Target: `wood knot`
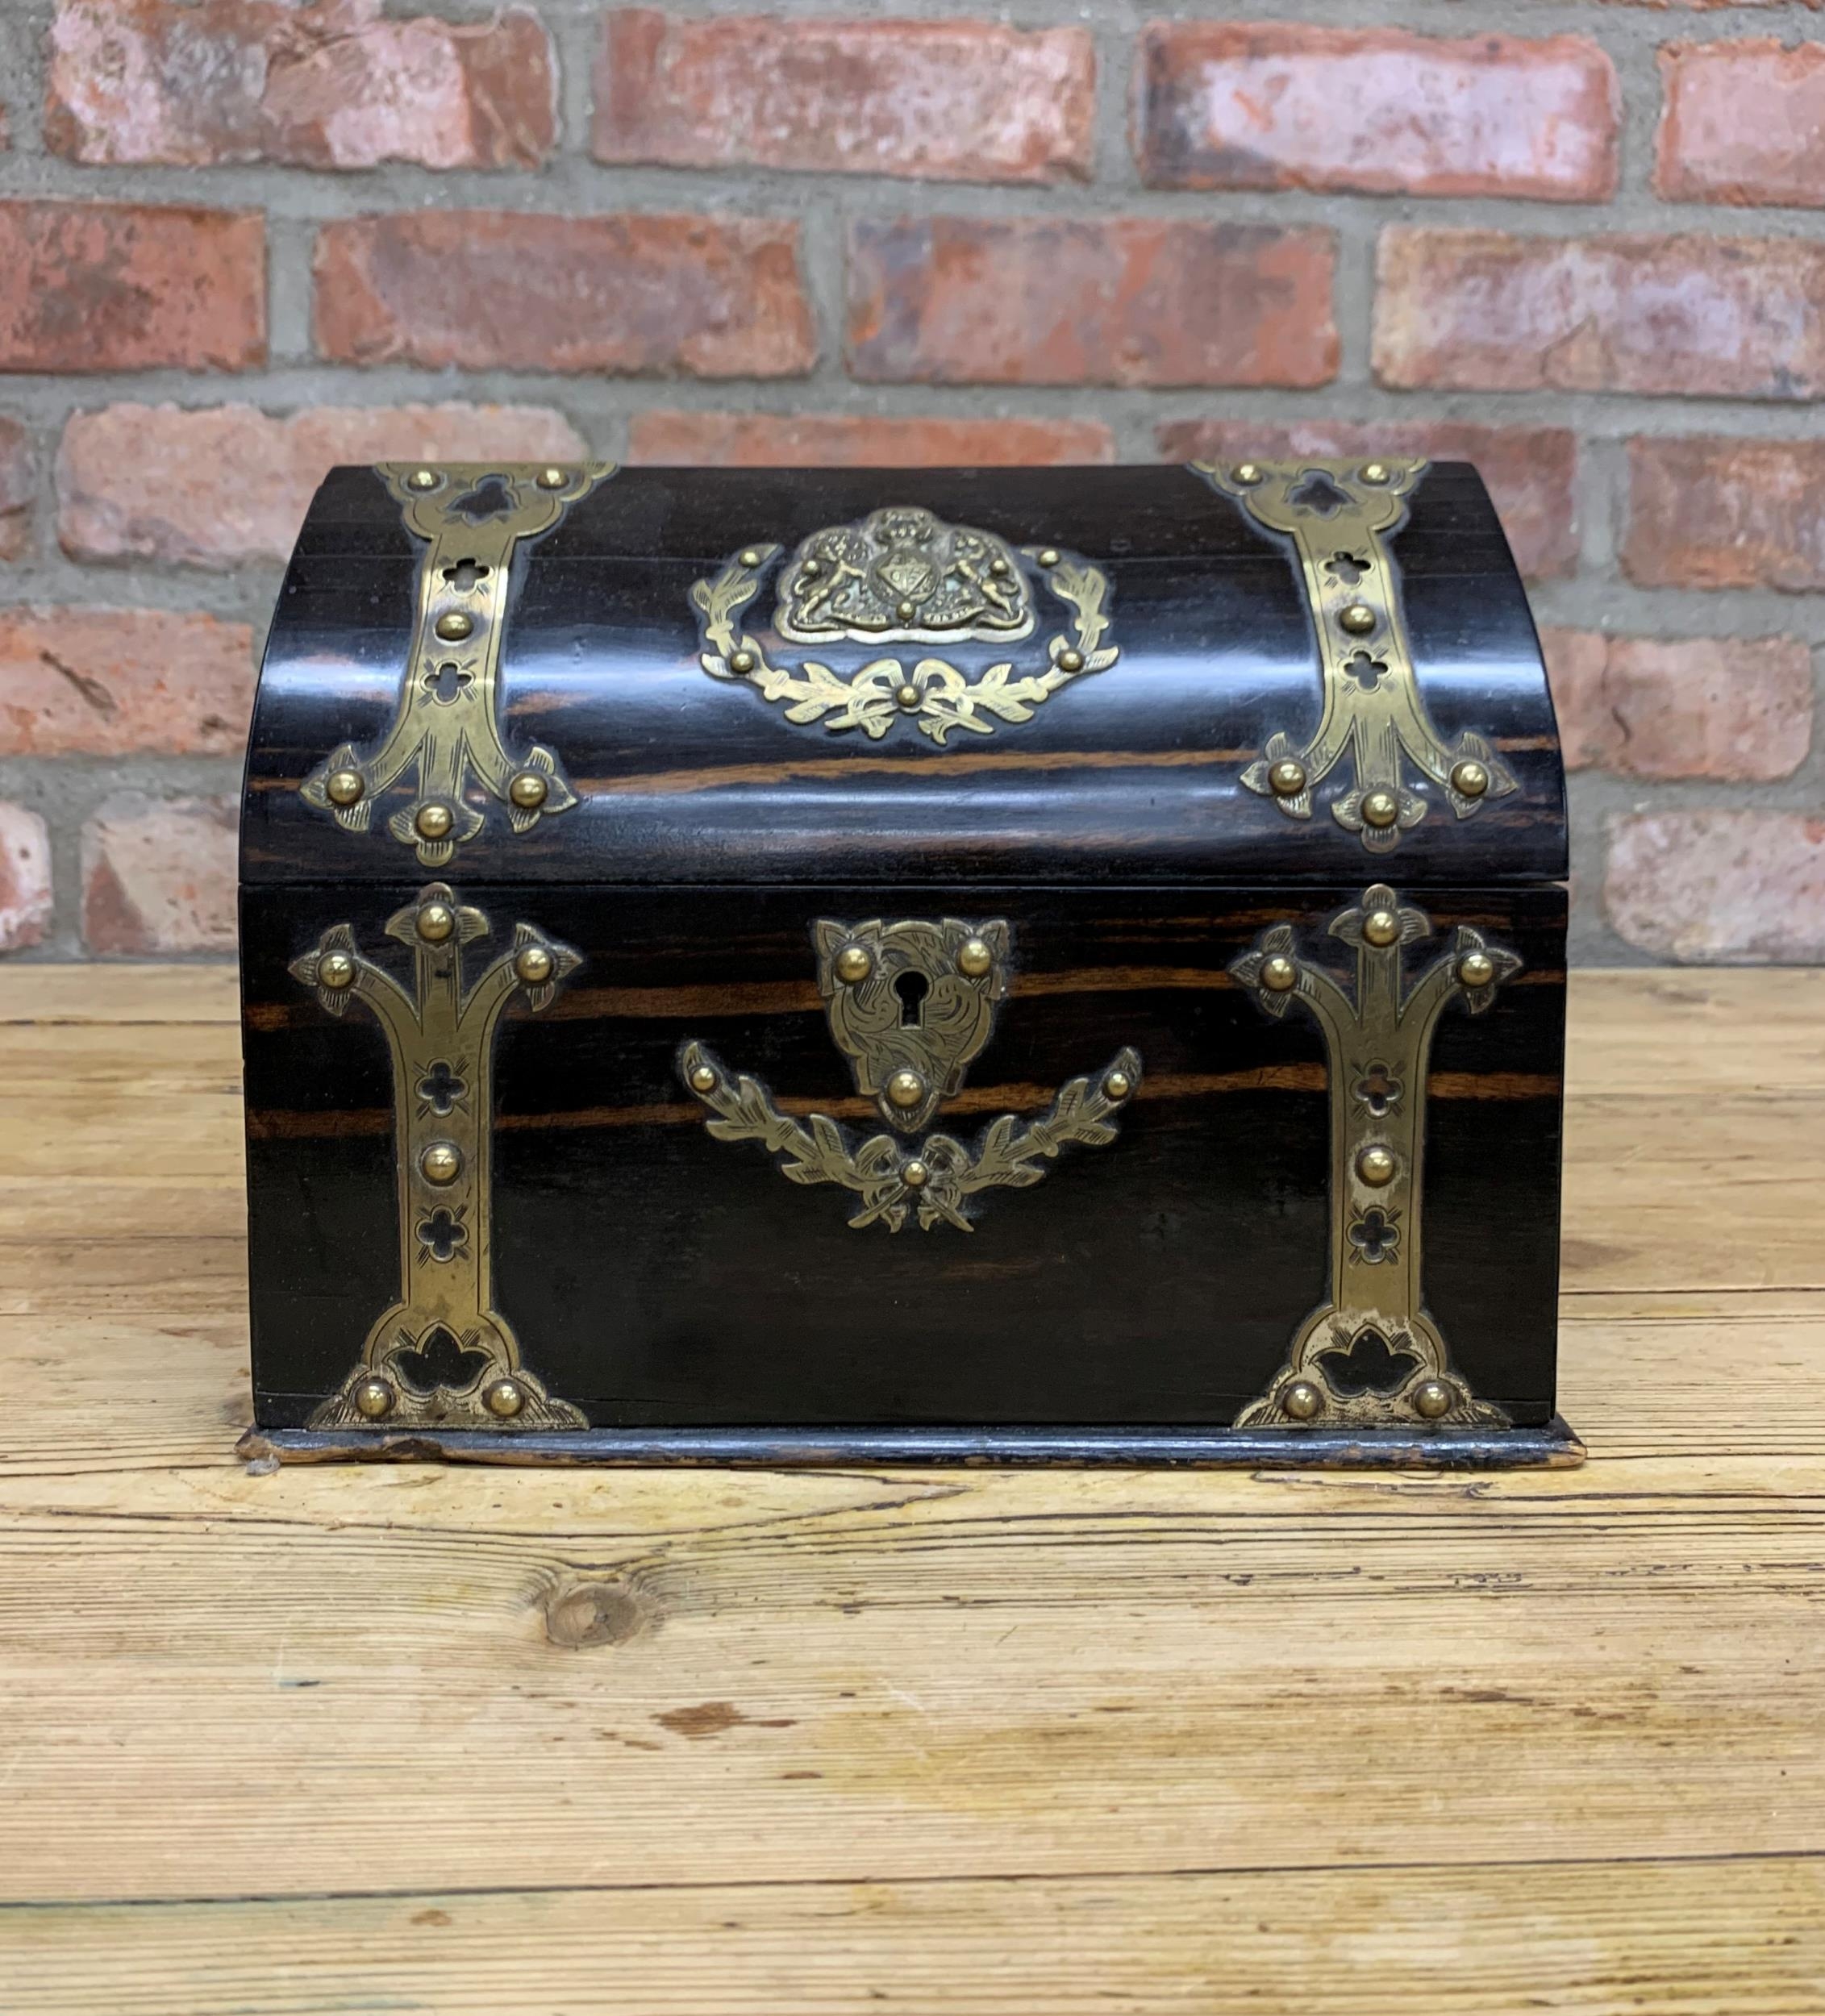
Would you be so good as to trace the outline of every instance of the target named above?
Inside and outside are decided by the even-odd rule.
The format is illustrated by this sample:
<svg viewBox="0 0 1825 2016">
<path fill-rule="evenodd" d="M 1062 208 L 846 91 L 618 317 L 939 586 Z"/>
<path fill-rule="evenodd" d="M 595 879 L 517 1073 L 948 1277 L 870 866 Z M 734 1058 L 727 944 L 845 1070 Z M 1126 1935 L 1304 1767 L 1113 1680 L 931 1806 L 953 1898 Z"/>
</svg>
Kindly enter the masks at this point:
<svg viewBox="0 0 1825 2016">
<path fill-rule="evenodd" d="M 637 1593 L 622 1583 L 594 1581 L 567 1585 L 554 1590 L 546 1599 L 544 1615 L 546 1634 L 552 1643 L 569 1649 L 625 1642 L 637 1635 L 647 1622 L 647 1612 Z"/>
</svg>

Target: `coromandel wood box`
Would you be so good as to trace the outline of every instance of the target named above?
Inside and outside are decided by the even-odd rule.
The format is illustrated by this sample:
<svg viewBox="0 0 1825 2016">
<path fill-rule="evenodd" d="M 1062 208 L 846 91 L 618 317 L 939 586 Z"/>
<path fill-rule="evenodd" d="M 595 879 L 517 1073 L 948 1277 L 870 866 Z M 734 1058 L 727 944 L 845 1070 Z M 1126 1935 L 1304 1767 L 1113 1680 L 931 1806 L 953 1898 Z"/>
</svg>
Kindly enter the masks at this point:
<svg viewBox="0 0 1825 2016">
<path fill-rule="evenodd" d="M 1190 468 L 760 473 L 484 464 L 338 469 L 317 494 L 283 586 L 258 692 L 244 805 L 241 906 L 256 1452 L 569 1460 L 1569 1461 L 1581 1452 L 1554 1410 L 1567 857 L 1562 770 L 1541 658 L 1523 594 L 1482 483 L 1467 465 L 1296 461 Z"/>
</svg>

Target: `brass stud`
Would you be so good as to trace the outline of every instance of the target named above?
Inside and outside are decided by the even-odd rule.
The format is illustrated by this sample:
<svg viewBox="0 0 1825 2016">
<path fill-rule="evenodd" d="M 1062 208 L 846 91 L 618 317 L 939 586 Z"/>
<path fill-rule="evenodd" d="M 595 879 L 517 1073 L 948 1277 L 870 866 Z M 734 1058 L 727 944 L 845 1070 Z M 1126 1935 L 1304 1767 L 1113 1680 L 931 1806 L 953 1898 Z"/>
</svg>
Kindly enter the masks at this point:
<svg viewBox="0 0 1825 2016">
<path fill-rule="evenodd" d="M 967 939 L 959 949 L 956 961 L 959 972 L 969 977 L 981 977 L 989 973 L 994 964 L 994 955 L 989 944 L 978 936 Z"/>
<path fill-rule="evenodd" d="M 1109 1098 L 1118 1101 L 1127 1099 L 1132 1089 L 1132 1083 L 1128 1073 L 1118 1069 L 1109 1072 L 1103 1080 L 1103 1091 Z"/>
<path fill-rule="evenodd" d="M 555 966 L 552 953 L 545 947 L 534 943 L 523 947 L 515 956 L 513 966 L 516 977 L 523 984 L 531 986 L 542 985 L 552 979 Z"/>
<path fill-rule="evenodd" d="M 910 622 L 916 612 L 916 606 L 911 600 L 903 599 L 897 604 L 896 614 L 901 622 Z"/>
<path fill-rule="evenodd" d="M 1298 968 L 1294 960 L 1282 954 L 1274 954 L 1263 962 L 1259 976 L 1261 985 L 1271 992 L 1281 993 L 1290 991 L 1295 985 L 1298 977 Z"/>
<path fill-rule="evenodd" d="M 449 939 L 456 927 L 454 910 L 446 903 L 433 901 L 421 906 L 415 920 L 417 935 L 427 943 L 440 943 Z"/>
<path fill-rule="evenodd" d="M 1370 911 L 1365 918 L 1362 927 L 1363 939 L 1372 947 L 1385 948 L 1396 943 L 1399 935 L 1399 921 L 1396 911 L 1383 908 Z"/>
<path fill-rule="evenodd" d="M 868 978 L 873 969 L 873 957 L 865 948 L 858 945 L 849 945 L 843 948 L 834 962 L 835 973 L 839 980 L 847 985 L 855 985 Z"/>
<path fill-rule="evenodd" d="M 371 1377 L 361 1381 L 354 1389 L 353 1400 L 358 1412 L 369 1419 L 380 1419 L 391 1411 L 396 1402 L 393 1387 L 384 1379 Z"/>
<path fill-rule="evenodd" d="M 1005 556 L 998 556 L 990 561 L 990 573 L 998 577 L 1006 577 L 1010 571 L 1010 564 Z"/>
<path fill-rule="evenodd" d="M 1365 602 L 1354 602 L 1345 606 L 1340 612 L 1338 620 L 1342 628 L 1352 635 L 1365 635 L 1375 629 L 1378 619 L 1375 610 Z"/>
<path fill-rule="evenodd" d="M 923 1187 L 929 1180 L 929 1169 L 923 1161 L 915 1159 L 906 1162 L 901 1172 L 902 1180 L 910 1188 L 917 1189 Z"/>
<path fill-rule="evenodd" d="M 896 689 L 895 698 L 898 703 L 902 709 L 910 710 L 916 709 L 921 704 L 922 696 L 920 687 L 908 681 L 901 685 Z"/>
<path fill-rule="evenodd" d="M 358 771 L 347 768 L 333 771 L 326 780 L 324 788 L 326 795 L 332 804 L 344 807 L 350 806 L 360 802 L 365 794 L 365 780 Z"/>
<path fill-rule="evenodd" d="M 1487 768 L 1481 762 L 1468 759 L 1456 764 L 1449 775 L 1452 788 L 1461 796 L 1474 799 L 1480 798 L 1487 792 L 1490 780 Z"/>
<path fill-rule="evenodd" d="M 357 973 L 354 959 L 347 952 L 333 951 L 323 955 L 319 960 L 317 972 L 317 984 L 331 991 L 340 992 L 352 985 Z"/>
<path fill-rule="evenodd" d="M 1392 472 L 1386 464 L 1378 461 L 1371 461 L 1363 465 L 1360 473 L 1360 479 L 1364 483 L 1374 486 L 1385 485 L 1391 479 Z"/>
<path fill-rule="evenodd" d="M 427 1181 L 438 1187 L 446 1186 L 456 1181 L 462 1169 L 462 1158 L 459 1150 L 449 1142 L 433 1142 L 425 1148 L 419 1158 L 420 1172 Z"/>
<path fill-rule="evenodd" d="M 745 675 L 752 673 L 756 669 L 758 662 L 756 654 L 748 648 L 739 648 L 731 654 L 729 661 L 731 669 L 738 674 Z"/>
<path fill-rule="evenodd" d="M 1252 487 L 1257 485 L 1265 479 L 1265 471 L 1256 463 L 1246 461 L 1235 465 L 1232 472 L 1232 481 L 1244 487 Z"/>
<path fill-rule="evenodd" d="M 1448 1381 L 1431 1378 L 1422 1382 L 1414 1390 L 1413 1404 L 1417 1413 L 1424 1419 L 1435 1420 L 1449 1412 L 1456 1400 L 1455 1390 Z"/>
<path fill-rule="evenodd" d="M 1075 648 L 1067 648 L 1059 652 L 1056 662 L 1060 669 L 1069 673 L 1081 673 L 1085 662 L 1082 653 Z"/>
<path fill-rule="evenodd" d="M 1056 549 L 1048 548 L 1040 551 L 1036 556 L 1038 563 L 1041 567 L 1048 569 L 1056 568 L 1060 563 L 1060 554 Z"/>
<path fill-rule="evenodd" d="M 690 1073 L 689 1082 L 694 1090 L 701 1094 L 707 1094 L 716 1089 L 719 1082 L 719 1075 L 714 1068 L 706 1064 L 698 1064 Z"/>
<path fill-rule="evenodd" d="M 757 549 L 748 548 L 742 550 L 738 556 L 740 564 L 745 568 L 752 569 L 760 565 L 761 556 Z"/>
<path fill-rule="evenodd" d="M 518 1381 L 510 1377 L 503 1377 L 494 1382 L 484 1393 L 484 1402 L 490 1412 L 499 1418 L 510 1419 L 519 1414 L 524 1408 L 526 1398 L 524 1389 Z"/>
<path fill-rule="evenodd" d="M 810 579 L 817 577 L 821 573 L 820 564 L 816 560 L 808 558 L 800 565 L 799 573 L 802 578 Z"/>
<path fill-rule="evenodd" d="M 1315 1418 L 1323 1408 L 1323 1396 L 1316 1385 L 1309 1381 L 1299 1380 L 1293 1382 L 1285 1388 L 1282 1395 L 1282 1405 L 1286 1413 L 1296 1420 L 1305 1421 Z"/>
<path fill-rule="evenodd" d="M 448 837 L 454 827 L 454 814 L 448 806 L 438 802 L 431 802 L 420 806 L 413 823 L 420 836 L 431 840 L 440 840 Z"/>
<path fill-rule="evenodd" d="M 539 487 L 549 490 L 562 489 L 569 481 L 569 471 L 556 466 L 551 466 L 540 470 L 536 480 Z"/>
<path fill-rule="evenodd" d="M 926 1082 L 918 1073 L 907 1068 L 903 1068 L 893 1073 L 887 1081 L 886 1094 L 890 1104 L 901 1110 L 908 1110 L 918 1107 L 926 1095 Z"/>
<path fill-rule="evenodd" d="M 1360 1180 L 1368 1187 L 1377 1189 L 1384 1188 L 1393 1181 L 1398 1169 L 1397 1158 L 1390 1150 L 1380 1144 L 1369 1144 L 1362 1149 L 1356 1158 L 1356 1172 Z"/>
<path fill-rule="evenodd" d="M 1459 960 L 1456 970 L 1456 978 L 1462 985 L 1474 989 L 1490 985 L 1495 977 L 1494 963 L 1485 952 L 1471 952 Z"/>
<path fill-rule="evenodd" d="M 473 619 L 463 610 L 449 610 L 439 616 L 434 627 L 436 635 L 441 639 L 451 642 L 460 642 L 470 637 L 474 629 Z"/>
<path fill-rule="evenodd" d="M 1294 798 L 1306 790 L 1308 782 L 1307 773 L 1302 764 L 1293 759 L 1282 759 L 1273 764 L 1269 770 L 1269 781 L 1271 791 L 1277 797 Z"/>
<path fill-rule="evenodd" d="M 509 797 L 514 806 L 523 810 L 537 810 L 545 803 L 549 793 L 549 781 L 544 774 L 534 769 L 519 773 L 512 778 L 509 789 Z"/>
<path fill-rule="evenodd" d="M 1361 802 L 1361 816 L 1369 826 L 1379 829 L 1385 829 L 1394 825 L 1398 815 L 1398 802 L 1394 793 L 1385 790 L 1374 790 L 1365 794 Z"/>
<path fill-rule="evenodd" d="M 407 486 L 415 491 L 427 492 L 437 488 L 440 480 L 437 472 L 427 468 L 420 468 L 410 473 L 406 479 Z"/>
</svg>

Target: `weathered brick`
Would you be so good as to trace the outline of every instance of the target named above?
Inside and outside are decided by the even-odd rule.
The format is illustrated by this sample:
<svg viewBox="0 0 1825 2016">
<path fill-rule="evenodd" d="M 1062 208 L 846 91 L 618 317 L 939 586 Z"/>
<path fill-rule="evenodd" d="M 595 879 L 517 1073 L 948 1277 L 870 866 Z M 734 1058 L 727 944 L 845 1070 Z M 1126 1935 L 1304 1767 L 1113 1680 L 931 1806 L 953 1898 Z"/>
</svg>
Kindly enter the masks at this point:
<svg viewBox="0 0 1825 2016">
<path fill-rule="evenodd" d="M 1622 936 L 1645 950 L 1685 962 L 1810 964 L 1825 960 L 1825 816 L 1774 810 L 1697 810 L 1621 815 L 1612 821 L 1604 900 L 1610 921 Z"/>
<path fill-rule="evenodd" d="M 1436 460 L 1467 460 L 1477 465 L 1492 494 L 1522 572 L 1534 579 L 1564 575 L 1574 571 L 1579 558 L 1575 506 L 1577 445 L 1576 435 L 1569 428 L 1490 426 L 1452 422 L 1358 423 L 1313 419 L 1280 427 L 1220 419 L 1164 422 L 1156 427 L 1156 438 L 1161 456 L 1167 460 L 1226 461 L 1301 456 L 1335 457 L 1421 455 Z"/>
<path fill-rule="evenodd" d="M 31 546 L 32 506 L 35 493 L 35 470 L 30 435 L 19 422 L 0 417 L 0 560 L 16 560 L 27 552 Z"/>
<path fill-rule="evenodd" d="M 1654 178 L 1656 192 L 1668 200 L 1825 206 L 1825 43 L 1813 40 L 1789 48 L 1773 39 L 1666 44 L 1659 52 L 1664 95 Z"/>
<path fill-rule="evenodd" d="M 0 952 L 25 949 L 44 941 L 53 909 L 49 838 L 45 820 L 35 812 L 12 802 L 0 802 Z"/>
<path fill-rule="evenodd" d="M 1767 587 L 1795 592 L 1825 589 L 1825 439 L 1787 440 L 1695 436 L 1632 439 L 1628 444 L 1629 501 L 1621 563 L 1630 578 L 1642 585 L 1714 589 Z"/>
<path fill-rule="evenodd" d="M 586 446 L 564 416 L 549 408 L 450 404 L 391 407 L 320 407 L 278 419 L 244 404 L 198 410 L 124 403 L 73 415 L 66 425 L 58 460 L 59 538 L 68 553 L 86 560 L 143 559 L 215 567 L 287 556 L 314 489 L 331 466 L 394 460 L 578 458 Z"/>
<path fill-rule="evenodd" d="M 1381 381 L 1399 387 L 1607 391 L 1780 398 L 1808 398 L 1825 391 L 1825 242 L 1694 235 L 1632 235 L 1577 240 L 1519 238 L 1488 229 L 1432 230 L 1394 227 L 1381 233 L 1377 264 L 1373 363 Z"/>
<path fill-rule="evenodd" d="M 535 14 L 519 7 L 474 24 L 382 19 L 382 0 L 60 0 L 51 34 L 44 133 L 51 150 L 86 163 L 202 165 L 266 161 L 323 169 L 364 169 L 395 159 L 436 169 L 536 167 L 555 140 L 555 74 L 548 37 Z"/>
<path fill-rule="evenodd" d="M 751 414 L 648 409 L 635 415 L 630 427 L 629 461 L 651 465 L 898 467 L 1052 465 L 1113 462 L 1114 433 L 1103 422 L 1030 418 L 924 417 L 862 414 Z"/>
<path fill-rule="evenodd" d="M 1614 65 L 1598 44 L 1577 35 L 1530 40 L 1494 34 L 1453 40 L 1386 29 L 1337 29 L 1300 23 L 1154 22 L 1142 36 L 1135 144 L 1144 178 L 1162 188 L 1347 190 L 1452 196 L 1495 195 L 1577 202 L 1606 200 L 1615 190 L 1621 98 Z"/>
<path fill-rule="evenodd" d="M 1093 165 L 1095 67 L 1090 34 L 1081 27 L 1022 30 L 981 20 L 792 19 L 766 15 L 683 19 L 657 9 L 635 7 L 607 16 L 595 97 L 593 150 L 602 161 L 700 167 L 731 165 L 980 181 L 1043 182 L 1088 178 Z"/>
<path fill-rule="evenodd" d="M 236 880 L 235 806 L 230 800 L 184 798 L 160 801 L 136 792 L 123 792 L 107 799 L 84 826 L 81 839 L 83 936 L 91 951 L 114 955 L 231 951 L 235 948 Z"/>
<path fill-rule="evenodd" d="M 237 754 L 244 744 L 254 682 L 252 627 L 205 614 L 159 610 L 24 607 L 0 608 L 0 755 Z"/>
<path fill-rule="evenodd" d="M 264 219 L 255 212 L 15 198 L 0 202 L 0 371 L 56 373 L 119 371 L 164 368 L 244 370 L 264 362 L 266 346 Z"/>
<path fill-rule="evenodd" d="M 798 271 L 799 227 L 794 222 L 647 213 L 575 217 L 484 211 L 428 210 L 335 222 L 319 233 L 315 260 L 317 348 L 327 358 L 360 364 L 402 360 L 423 365 L 768 377 L 803 374 L 817 358 L 812 316 Z"/>
<path fill-rule="evenodd" d="M 1340 352 L 1331 302 L 1335 241 L 1328 230 L 1160 219 L 987 219 L 957 216 L 859 220 L 850 227 L 847 331 L 852 373 L 865 380 L 960 383 L 1315 385 L 1335 376 Z"/>
<path fill-rule="evenodd" d="M 1704 777 L 1738 781 L 1769 781 L 1792 775 L 1808 754 L 1814 712 L 1814 679 L 1810 651 L 1804 640 L 1790 636 L 1669 639 L 1608 636 L 1589 631 L 1548 628 L 1542 635 L 1565 761 L 1570 769 L 1597 768 L 1650 779 Z"/>
</svg>

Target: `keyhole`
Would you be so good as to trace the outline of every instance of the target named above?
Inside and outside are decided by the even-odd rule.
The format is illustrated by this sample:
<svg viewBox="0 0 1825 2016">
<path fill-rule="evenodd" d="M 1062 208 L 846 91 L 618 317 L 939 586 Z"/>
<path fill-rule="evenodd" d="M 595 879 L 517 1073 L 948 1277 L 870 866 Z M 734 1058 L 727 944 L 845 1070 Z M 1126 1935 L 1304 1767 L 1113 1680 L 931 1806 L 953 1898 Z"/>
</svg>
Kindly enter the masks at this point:
<svg viewBox="0 0 1825 2016">
<path fill-rule="evenodd" d="M 923 1002 L 930 989 L 930 981 L 925 974 L 916 970 L 907 970 L 901 973 L 894 982 L 894 989 L 901 1004 L 901 1027 L 917 1028 L 922 1025 Z"/>
</svg>

